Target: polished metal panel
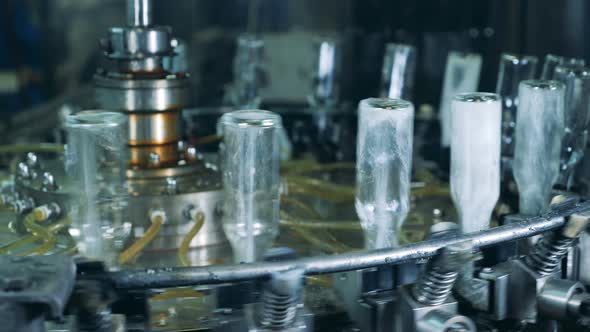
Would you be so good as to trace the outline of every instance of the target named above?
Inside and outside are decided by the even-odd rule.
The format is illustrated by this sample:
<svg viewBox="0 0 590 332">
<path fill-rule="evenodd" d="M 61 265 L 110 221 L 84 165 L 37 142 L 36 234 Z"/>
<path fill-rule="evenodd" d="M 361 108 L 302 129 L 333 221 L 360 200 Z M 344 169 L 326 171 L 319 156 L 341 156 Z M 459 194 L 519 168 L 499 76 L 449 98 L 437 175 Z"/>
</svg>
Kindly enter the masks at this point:
<svg viewBox="0 0 590 332">
<path fill-rule="evenodd" d="M 188 79 L 186 76 L 174 75 L 169 75 L 165 78 L 159 79 L 135 79 L 123 76 L 114 78 L 109 76 L 101 75 L 95 75 L 96 91 L 96 101 L 102 108 L 114 110 L 134 112 L 149 111 L 147 112 L 175 110 L 181 109 L 188 103 Z"/>
<path fill-rule="evenodd" d="M 127 26 L 148 26 L 152 25 L 153 19 L 153 5 L 152 0 L 127 0 Z"/>
</svg>

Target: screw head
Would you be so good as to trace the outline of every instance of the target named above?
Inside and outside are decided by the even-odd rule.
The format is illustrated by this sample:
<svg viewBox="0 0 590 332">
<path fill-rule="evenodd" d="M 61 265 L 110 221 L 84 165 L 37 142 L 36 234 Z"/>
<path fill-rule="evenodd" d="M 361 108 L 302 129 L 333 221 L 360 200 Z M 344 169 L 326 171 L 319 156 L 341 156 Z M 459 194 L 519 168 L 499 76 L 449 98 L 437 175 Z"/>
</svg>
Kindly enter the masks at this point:
<svg viewBox="0 0 590 332">
<path fill-rule="evenodd" d="M 17 166 L 17 175 L 22 178 L 25 179 L 29 179 L 31 176 L 31 171 L 29 167 L 26 163 L 22 162 L 20 162 Z"/>
<path fill-rule="evenodd" d="M 38 165 L 39 161 L 38 157 L 35 153 L 31 152 L 28 152 L 26 156 L 26 164 L 30 167 L 35 167 Z"/>
<path fill-rule="evenodd" d="M 148 164 L 153 167 L 157 167 L 159 166 L 161 162 L 160 155 L 154 152 L 150 152 L 148 159 Z"/>
<path fill-rule="evenodd" d="M 57 185 L 54 176 L 49 172 L 44 172 L 43 175 L 42 186 L 42 190 L 48 192 L 52 192 L 57 190 Z"/>
<path fill-rule="evenodd" d="M 164 180 L 166 181 L 166 192 L 167 194 L 172 195 L 178 193 L 178 186 L 176 178 L 172 177 L 168 177 Z"/>
</svg>

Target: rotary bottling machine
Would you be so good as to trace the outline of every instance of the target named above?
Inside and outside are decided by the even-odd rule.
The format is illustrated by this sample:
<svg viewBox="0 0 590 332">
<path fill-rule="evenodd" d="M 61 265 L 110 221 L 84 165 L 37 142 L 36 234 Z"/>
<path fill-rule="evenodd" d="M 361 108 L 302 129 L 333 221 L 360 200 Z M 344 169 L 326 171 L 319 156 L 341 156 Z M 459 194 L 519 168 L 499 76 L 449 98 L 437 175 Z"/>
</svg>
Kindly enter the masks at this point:
<svg viewBox="0 0 590 332">
<path fill-rule="evenodd" d="M 106 62 L 94 75 L 95 109 L 69 111 L 58 126 L 64 130 L 67 144 L 15 144 L 0 146 L 6 166 L 1 194 L 0 281 L 1 331 L 421 331 L 581 331 L 590 329 L 590 266 L 586 265 L 590 208 L 583 179 L 590 101 L 590 73 L 583 60 L 547 55 L 540 78 L 536 76 L 537 57 L 502 54 L 496 93 L 476 92 L 483 58 L 479 54 L 452 52 L 448 55 L 438 119 L 430 109 L 412 105 L 417 50 L 411 45 L 389 44 L 385 47 L 380 96 L 361 100 L 355 113 L 339 99 L 340 41 L 328 38 L 315 40 L 316 64 L 308 106 L 297 112 L 267 105 L 271 111 L 259 110 L 264 40 L 250 34 L 238 37 L 233 80 L 225 98 L 228 106 L 212 111 L 186 110 L 189 97 L 189 74 L 173 64 L 181 50 L 169 27 L 153 25 L 151 0 L 132 0 L 128 2 L 126 26 L 110 28 L 101 45 Z M 321 163 L 297 151 L 304 145 L 335 151 L 336 161 Z M 185 121 L 198 121 L 209 126 L 211 135 L 195 138 L 186 130 Z M 352 143 L 339 133 L 356 127 L 356 163 L 345 160 Z M 427 153 L 450 153 L 450 170 L 433 163 Z M 428 149 L 432 125 L 441 128 L 435 151 Z M 311 134 L 299 130 L 303 127 L 315 128 Z"/>
</svg>

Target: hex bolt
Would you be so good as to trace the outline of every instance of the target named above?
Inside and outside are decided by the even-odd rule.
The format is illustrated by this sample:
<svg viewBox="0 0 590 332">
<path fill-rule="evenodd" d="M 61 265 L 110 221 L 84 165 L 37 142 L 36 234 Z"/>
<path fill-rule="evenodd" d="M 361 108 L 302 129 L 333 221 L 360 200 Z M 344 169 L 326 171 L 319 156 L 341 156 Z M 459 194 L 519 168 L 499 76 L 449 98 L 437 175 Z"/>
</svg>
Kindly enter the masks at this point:
<svg viewBox="0 0 590 332">
<path fill-rule="evenodd" d="M 169 195 L 174 195 L 178 193 L 178 186 L 176 178 L 172 177 L 168 177 L 165 179 L 166 183 L 166 193 Z"/>
<path fill-rule="evenodd" d="M 42 185 L 41 189 L 46 192 L 52 192 L 56 191 L 58 187 L 54 177 L 50 172 L 44 172 L 43 175 Z"/>
<path fill-rule="evenodd" d="M 32 152 L 28 152 L 26 156 L 26 163 L 29 167 L 34 168 L 38 166 L 39 164 L 39 160 L 38 156 L 34 153 Z"/>
<path fill-rule="evenodd" d="M 31 171 L 29 167 L 26 163 L 22 162 L 19 162 L 17 166 L 17 175 L 22 178 L 25 179 L 29 179 L 31 176 Z"/>
<path fill-rule="evenodd" d="M 161 160 L 160 155 L 154 152 L 150 152 L 148 160 L 148 163 L 150 167 L 159 167 L 161 163 Z"/>
<path fill-rule="evenodd" d="M 34 202 L 31 198 L 22 198 L 24 199 L 19 199 L 14 201 L 11 205 L 14 212 L 18 214 L 22 214 L 27 212 L 33 209 L 35 205 Z"/>
<path fill-rule="evenodd" d="M 469 241 L 446 246 L 442 249 L 439 255 L 432 260 L 424 275 L 415 283 L 412 289 L 412 294 L 415 300 L 423 304 L 432 306 L 444 303 L 450 295 L 455 282 L 458 276 L 458 272 L 462 266 L 474 259 L 473 250 L 473 244 Z"/>
<path fill-rule="evenodd" d="M 34 209 L 35 215 L 35 219 L 39 222 L 43 221 L 59 216 L 61 213 L 61 209 L 59 205 L 55 203 L 51 203 L 43 205 L 42 205 Z"/>
</svg>

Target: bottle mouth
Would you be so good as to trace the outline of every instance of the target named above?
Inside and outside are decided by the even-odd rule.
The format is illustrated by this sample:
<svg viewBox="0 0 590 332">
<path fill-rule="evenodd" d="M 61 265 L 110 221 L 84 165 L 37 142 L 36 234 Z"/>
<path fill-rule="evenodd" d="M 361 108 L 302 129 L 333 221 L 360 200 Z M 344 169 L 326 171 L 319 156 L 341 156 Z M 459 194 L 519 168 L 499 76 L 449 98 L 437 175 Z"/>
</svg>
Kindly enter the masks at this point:
<svg viewBox="0 0 590 332">
<path fill-rule="evenodd" d="M 483 103 L 499 102 L 502 98 L 497 94 L 493 93 L 479 92 L 473 92 L 471 93 L 462 93 L 455 96 L 454 100 L 462 102 Z"/>
<path fill-rule="evenodd" d="M 404 110 L 409 108 L 413 105 L 407 101 L 402 99 L 380 98 L 368 98 L 370 99 L 363 100 L 362 103 L 371 108 L 383 110 Z"/>
<path fill-rule="evenodd" d="M 522 85 L 532 89 L 539 90 L 556 90 L 565 88 L 564 84 L 558 81 L 552 80 L 526 80 L 521 82 Z"/>
<path fill-rule="evenodd" d="M 277 127 L 281 127 L 282 125 L 281 117 L 277 114 L 266 110 L 241 110 L 224 114 L 221 120 L 221 124 L 243 128 L 252 127 L 261 127 L 266 128 Z"/>
<path fill-rule="evenodd" d="M 108 111 L 96 110 L 86 110 L 67 116 L 65 122 L 66 127 L 73 128 L 93 128 L 115 127 L 124 125 L 127 120 L 127 116 L 121 113 Z"/>
</svg>

